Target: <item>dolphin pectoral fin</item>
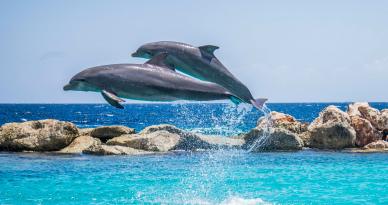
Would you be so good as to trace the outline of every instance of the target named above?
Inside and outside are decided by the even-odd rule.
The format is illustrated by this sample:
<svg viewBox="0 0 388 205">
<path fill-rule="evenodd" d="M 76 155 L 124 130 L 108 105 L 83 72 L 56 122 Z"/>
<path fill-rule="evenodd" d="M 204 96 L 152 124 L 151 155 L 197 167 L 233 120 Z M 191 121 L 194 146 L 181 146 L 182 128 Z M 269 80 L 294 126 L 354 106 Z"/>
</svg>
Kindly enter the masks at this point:
<svg viewBox="0 0 388 205">
<path fill-rule="evenodd" d="M 258 109 L 262 109 L 264 104 L 268 99 L 264 98 L 257 98 L 259 99 L 255 99 L 250 101 L 252 105 Z"/>
<path fill-rule="evenodd" d="M 171 70 L 175 71 L 175 70 L 174 66 L 166 62 L 167 56 L 168 58 L 168 53 L 166 52 L 162 52 L 156 55 L 152 58 L 144 63 L 147 64 L 151 64 L 167 68 Z"/>
<path fill-rule="evenodd" d="M 198 47 L 201 51 L 206 53 L 209 54 L 214 55 L 214 51 L 220 48 L 218 46 L 210 45 L 205 45 L 203 46 Z"/>
<path fill-rule="evenodd" d="M 238 105 L 242 102 L 244 102 L 242 100 L 234 96 L 230 96 L 230 100 L 236 105 Z"/>
<path fill-rule="evenodd" d="M 119 103 L 121 102 L 125 102 L 125 101 L 118 97 L 114 94 L 105 90 L 102 90 L 101 93 L 104 99 L 111 105 L 115 107 L 120 109 L 124 109 L 124 107 Z"/>
</svg>

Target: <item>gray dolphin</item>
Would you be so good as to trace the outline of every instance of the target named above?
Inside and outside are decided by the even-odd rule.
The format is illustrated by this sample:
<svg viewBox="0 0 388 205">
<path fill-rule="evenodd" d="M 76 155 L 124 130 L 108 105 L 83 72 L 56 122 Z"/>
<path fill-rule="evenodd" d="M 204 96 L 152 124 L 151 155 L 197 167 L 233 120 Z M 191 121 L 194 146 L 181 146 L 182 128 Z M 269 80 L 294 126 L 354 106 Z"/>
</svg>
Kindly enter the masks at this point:
<svg viewBox="0 0 388 205">
<path fill-rule="evenodd" d="M 206 101 L 233 98 L 233 95 L 223 87 L 213 83 L 204 82 L 199 80 L 193 79 L 182 74 L 175 72 L 172 68 L 164 63 L 168 53 L 160 53 L 150 60 L 143 64 L 120 64 L 106 65 L 89 68 L 75 75 L 63 89 L 66 90 L 85 91 L 100 92 L 106 101 L 114 107 L 122 109 L 124 108 L 120 103 L 125 101 L 120 98 L 151 101 L 168 101 L 185 100 Z"/>
<path fill-rule="evenodd" d="M 138 48 L 136 52 L 131 55 L 134 57 L 151 58 L 161 52 L 165 52 L 169 53 L 166 63 L 184 73 L 199 79 L 219 84 L 234 94 L 238 98 L 232 98 L 232 102 L 238 103 L 242 101 L 251 104 L 260 110 L 267 99 L 262 98 L 258 99 L 254 99 L 248 88 L 241 82 L 214 56 L 214 51 L 220 47 L 208 45 L 197 47 L 183 43 L 168 41 L 161 41 L 159 42 L 147 43 Z"/>
</svg>

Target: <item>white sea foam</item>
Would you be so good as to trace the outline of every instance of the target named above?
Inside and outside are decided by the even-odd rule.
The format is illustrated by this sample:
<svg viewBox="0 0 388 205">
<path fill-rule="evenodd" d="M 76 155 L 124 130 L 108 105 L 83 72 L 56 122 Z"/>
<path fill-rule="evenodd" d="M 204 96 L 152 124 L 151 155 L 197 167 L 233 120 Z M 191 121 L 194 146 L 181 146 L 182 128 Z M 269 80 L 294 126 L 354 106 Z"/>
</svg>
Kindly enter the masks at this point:
<svg viewBox="0 0 388 205">
<path fill-rule="evenodd" d="M 234 196 L 232 196 L 220 202 L 215 202 L 211 200 L 200 198 L 181 199 L 176 199 L 172 201 L 168 200 L 154 201 L 151 202 L 153 203 L 170 204 L 174 204 L 195 205 L 271 205 L 272 203 L 267 202 L 263 200 L 260 198 L 245 198 Z"/>
<path fill-rule="evenodd" d="M 256 198 L 250 199 L 238 197 L 231 197 L 220 203 L 220 205 L 270 205 L 271 203 L 266 202 L 260 198 Z"/>
</svg>

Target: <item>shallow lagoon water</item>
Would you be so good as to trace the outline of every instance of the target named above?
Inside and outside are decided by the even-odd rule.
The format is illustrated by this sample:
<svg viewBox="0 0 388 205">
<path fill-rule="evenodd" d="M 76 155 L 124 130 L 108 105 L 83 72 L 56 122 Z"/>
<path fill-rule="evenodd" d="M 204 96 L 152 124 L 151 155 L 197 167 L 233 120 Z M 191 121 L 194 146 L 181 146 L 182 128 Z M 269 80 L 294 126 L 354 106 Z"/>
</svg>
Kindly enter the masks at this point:
<svg viewBox="0 0 388 205">
<path fill-rule="evenodd" d="M 238 151 L 224 151 L 220 150 L 211 152 L 178 152 L 169 154 L 141 156 L 82 156 L 67 155 L 63 156 L 38 154 L 0 154 L 1 167 L 0 172 L 0 203 L 5 204 L 223 204 L 283 204 L 387 204 L 388 200 L 387 190 L 388 164 L 388 154 L 357 154 L 333 152 L 302 151 L 298 152 L 250 153 Z"/>
<path fill-rule="evenodd" d="M 138 156 L 111 156 L 61 155 L 26 153 L 0 153 L 0 204 L 388 204 L 388 197 L 386 193 L 388 185 L 388 153 L 349 153 L 308 150 L 297 152 L 252 153 L 233 150 L 219 150 L 202 152 L 176 152 L 167 154 Z M 82 127 L 93 127 L 102 125 L 121 124 L 140 129 L 151 124 L 170 123 L 184 129 L 211 134 L 234 135 L 248 130 L 255 126 L 257 118 L 262 114 L 258 111 L 243 107 L 236 108 L 226 104 L 143 104 L 127 105 L 124 111 L 119 111 L 104 105 L 9 105 L 0 105 L 0 125 L 7 122 L 51 118 L 71 121 Z M 327 104 L 305 104 L 269 104 L 270 109 L 291 114 L 302 121 L 311 122 Z M 373 106 L 380 109 L 388 107 L 388 103 L 374 103 Z M 337 103 L 338 107 L 345 110 L 347 103 Z"/>
</svg>

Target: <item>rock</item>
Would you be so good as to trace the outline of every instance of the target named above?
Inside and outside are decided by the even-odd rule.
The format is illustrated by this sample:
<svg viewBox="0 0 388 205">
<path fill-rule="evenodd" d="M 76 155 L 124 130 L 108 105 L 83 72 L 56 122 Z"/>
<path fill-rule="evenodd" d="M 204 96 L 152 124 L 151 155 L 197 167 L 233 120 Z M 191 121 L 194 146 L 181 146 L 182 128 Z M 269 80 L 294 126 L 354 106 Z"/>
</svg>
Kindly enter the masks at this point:
<svg viewBox="0 0 388 205">
<path fill-rule="evenodd" d="M 215 148 L 228 149 L 232 148 L 234 149 L 241 148 L 245 141 L 243 138 L 236 138 L 220 136 L 212 136 L 202 135 L 198 135 L 200 139 L 209 144 L 213 147 Z"/>
<path fill-rule="evenodd" d="M 182 130 L 172 125 L 166 124 L 160 124 L 162 125 L 157 125 L 149 126 L 143 129 L 139 134 L 143 135 L 152 133 L 158 131 L 163 130 L 169 132 L 169 133 L 182 134 L 183 132 Z"/>
<path fill-rule="evenodd" d="M 387 141 L 379 140 L 368 144 L 365 146 L 363 147 L 366 149 L 383 150 L 384 150 L 388 151 L 388 143 Z"/>
<path fill-rule="evenodd" d="M 149 134 L 140 134 L 124 135 L 112 139 L 106 142 L 109 145 L 116 145 L 125 146 L 137 149 L 160 152 L 165 152 L 173 150 L 196 150 L 200 149 L 223 148 L 235 148 L 240 147 L 243 143 L 243 139 L 234 139 L 226 137 L 212 136 L 200 136 L 193 133 L 175 130 L 171 133 L 165 130 L 157 130 L 153 132 L 145 132 Z"/>
<path fill-rule="evenodd" d="M 319 115 L 309 126 L 310 127 L 315 127 L 313 126 L 324 124 L 330 122 L 337 122 L 350 124 L 350 118 L 348 114 L 342 111 L 335 106 L 332 105 L 327 107 L 322 111 L 321 111 Z"/>
<path fill-rule="evenodd" d="M 134 149 L 129 147 L 114 145 L 116 146 L 104 145 L 100 145 L 95 145 L 91 146 L 87 149 L 82 152 L 86 154 L 101 155 L 138 155 L 151 154 L 152 152 L 145 151 L 141 150 Z"/>
<path fill-rule="evenodd" d="M 350 119 L 349 115 L 341 110 L 334 106 L 329 106 L 323 110 L 315 120 L 309 125 L 308 130 L 308 134 L 310 139 L 309 146 L 314 148 L 327 149 L 340 149 L 350 147 L 354 147 L 356 138 L 356 132 L 350 124 Z"/>
<path fill-rule="evenodd" d="M 97 138 L 90 137 L 90 136 L 85 135 L 75 138 L 73 141 L 70 145 L 57 152 L 60 153 L 67 153 L 72 154 L 81 153 L 85 150 L 92 146 L 101 145 L 101 141 Z"/>
<path fill-rule="evenodd" d="M 264 128 L 264 129 L 269 125 L 272 127 L 279 128 L 283 128 L 288 130 L 294 133 L 301 133 L 307 131 L 307 124 L 299 122 L 293 117 L 289 115 L 282 113 L 274 111 L 273 111 L 269 114 L 268 118 L 264 117 L 262 117 L 258 120 L 257 127 Z"/>
<path fill-rule="evenodd" d="M 168 137 L 172 137 L 173 139 L 168 141 L 171 143 L 168 147 L 169 147 L 169 150 L 191 150 L 206 149 L 210 149 L 215 147 L 215 145 L 212 145 L 203 140 L 197 135 L 193 133 L 187 132 L 184 131 L 172 125 L 164 124 L 160 125 L 156 125 L 147 127 L 142 130 L 139 134 L 143 136 L 145 136 L 149 135 L 147 139 L 153 138 L 157 138 L 161 136 L 165 139 Z M 179 140 L 177 142 L 176 140 L 177 136 L 179 136 Z M 172 147 L 173 142 L 177 143 L 173 146 Z M 163 131 L 165 132 L 160 132 Z M 155 133 L 157 134 L 152 134 Z"/>
<path fill-rule="evenodd" d="M 377 140 L 381 139 L 381 135 L 372 125 L 369 121 L 359 116 L 355 115 L 350 117 L 351 121 L 351 126 L 355 129 L 356 133 L 356 140 L 355 142 L 357 146 L 362 147 L 368 144 Z"/>
<path fill-rule="evenodd" d="M 253 146 L 255 146 L 251 151 L 288 151 L 301 150 L 303 146 L 303 141 L 294 133 L 286 129 L 282 128 L 270 128 L 266 131 L 264 128 L 256 127 L 249 132 L 245 136 L 245 143 L 242 148 L 249 149 Z"/>
<path fill-rule="evenodd" d="M 132 128 L 129 128 L 125 126 L 101 126 L 103 127 L 99 127 L 92 130 L 90 135 L 93 137 L 98 138 L 103 142 L 105 142 L 108 140 L 121 135 L 128 134 L 134 134 L 135 132 L 136 131 Z"/>
<path fill-rule="evenodd" d="M 341 149 L 355 146 L 355 141 L 356 135 L 354 129 L 341 123 L 327 123 L 313 129 L 309 131 L 310 136 L 310 140 L 309 147 L 315 148 L 326 149 Z"/>
<path fill-rule="evenodd" d="M 384 128 L 381 122 L 381 118 L 379 110 L 376 109 L 371 107 L 367 104 L 368 105 L 358 107 L 358 109 L 360 112 L 363 118 L 367 119 L 375 128 L 379 130 L 383 130 Z"/>
<path fill-rule="evenodd" d="M 56 151 L 61 149 L 65 147 L 71 143 L 78 135 L 78 130 L 76 126 L 72 123 L 49 119 L 45 120 L 31 121 L 19 123 L 7 123 L 2 126 L 2 131 L 0 137 L 0 150 L 5 151 Z"/>
<path fill-rule="evenodd" d="M 379 127 L 382 131 L 386 130 L 388 133 L 388 109 L 383 109 L 382 111 L 381 109 L 380 116 Z"/>
<path fill-rule="evenodd" d="M 95 129 L 93 128 L 78 128 L 79 136 L 91 136 L 91 132 Z"/>
<path fill-rule="evenodd" d="M 369 104 L 366 102 L 354 102 L 356 103 L 349 104 L 347 110 L 348 115 L 351 116 L 362 116 L 362 115 L 359 110 L 359 107 L 369 107 Z"/>
<path fill-rule="evenodd" d="M 304 132 L 298 135 L 299 137 L 303 142 L 304 147 L 310 147 L 311 136 L 310 132 L 306 131 L 307 132 Z"/>
<path fill-rule="evenodd" d="M 386 129 L 382 131 L 382 140 L 388 141 L 388 129 Z"/>
<path fill-rule="evenodd" d="M 165 152 L 169 151 L 175 147 L 179 142 L 181 137 L 177 134 L 173 133 L 163 130 L 159 130 L 151 133 L 139 135 L 135 134 L 129 135 L 123 135 L 112 139 L 106 142 L 109 145 L 118 145 L 125 146 L 137 149 L 152 151 Z"/>
<path fill-rule="evenodd" d="M 383 152 L 388 152 L 388 142 L 387 142 L 383 140 L 379 140 L 368 144 L 362 148 L 355 148 L 347 149 L 343 150 L 346 152 L 359 153 L 366 153 Z"/>
</svg>

